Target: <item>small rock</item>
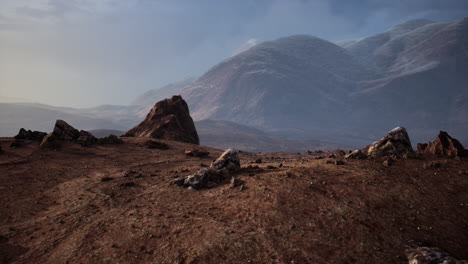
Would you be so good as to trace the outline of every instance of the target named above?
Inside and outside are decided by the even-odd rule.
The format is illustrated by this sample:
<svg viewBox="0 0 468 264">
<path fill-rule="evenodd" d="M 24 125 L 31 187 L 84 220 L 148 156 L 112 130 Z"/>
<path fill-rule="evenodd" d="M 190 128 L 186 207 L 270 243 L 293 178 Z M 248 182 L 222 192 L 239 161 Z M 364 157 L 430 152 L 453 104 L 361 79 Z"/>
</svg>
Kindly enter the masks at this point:
<svg viewBox="0 0 468 264">
<path fill-rule="evenodd" d="M 443 251 L 439 248 L 433 247 L 418 247 L 414 248 L 406 249 L 405 254 L 408 259 L 408 263 L 413 264 L 457 264 L 466 263 L 466 261 L 460 261 L 454 258 L 447 253 Z"/>
<path fill-rule="evenodd" d="M 230 184 L 230 188 L 234 188 L 240 186 L 243 182 L 243 181 L 236 178 L 235 177 L 231 177 Z"/>
<path fill-rule="evenodd" d="M 259 158 L 255 160 L 254 163 L 260 164 L 261 162 L 262 164 L 262 159 Z"/>
<path fill-rule="evenodd" d="M 206 157 L 210 154 L 209 153 L 208 151 L 203 151 L 196 149 L 192 149 L 194 150 L 187 150 L 185 151 L 185 155 L 195 157 Z"/>
<path fill-rule="evenodd" d="M 442 166 L 440 162 L 430 162 L 432 163 L 425 164 L 424 163 L 423 168 L 427 169 L 430 168 L 440 168 Z"/>
<path fill-rule="evenodd" d="M 269 165 L 265 168 L 268 169 L 276 169 L 276 167 L 271 165 Z"/>
</svg>

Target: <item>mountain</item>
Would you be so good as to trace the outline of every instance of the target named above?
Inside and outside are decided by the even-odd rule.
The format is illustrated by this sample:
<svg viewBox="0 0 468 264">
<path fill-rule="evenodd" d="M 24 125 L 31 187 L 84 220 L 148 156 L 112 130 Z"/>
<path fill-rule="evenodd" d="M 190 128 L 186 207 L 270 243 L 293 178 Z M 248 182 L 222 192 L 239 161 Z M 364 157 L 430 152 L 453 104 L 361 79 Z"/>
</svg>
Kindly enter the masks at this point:
<svg viewBox="0 0 468 264">
<path fill-rule="evenodd" d="M 447 23 L 438 23 L 427 20 L 413 20 L 396 26 L 383 33 L 357 40 L 342 42 L 335 44 L 312 36 L 296 35 L 262 43 L 217 64 L 195 81 L 179 91 L 187 101 L 195 120 L 223 120 L 254 127 L 271 134 L 289 138 L 314 139 L 357 145 L 373 140 L 392 127 L 405 126 L 415 141 L 427 141 L 441 129 L 449 131 L 464 142 L 468 141 L 468 96 L 466 86 L 468 82 L 468 40 L 468 17 Z"/>
<path fill-rule="evenodd" d="M 293 131 L 299 129 L 307 129 L 315 132 L 314 136 L 320 136 L 327 137 L 328 131 L 323 129 L 324 124 L 337 130 L 341 130 L 341 126 L 337 120 L 343 119 L 343 113 L 346 108 L 346 98 L 350 92 L 356 91 L 358 81 L 367 80 L 376 77 L 375 73 L 359 63 L 344 49 L 330 42 L 301 34 L 259 44 L 216 65 L 201 77 L 180 92 L 186 98 L 195 120 L 211 119 L 216 120 L 225 120 L 256 127 L 270 132 L 279 130 L 284 131 Z"/>
<path fill-rule="evenodd" d="M 146 106 L 153 106 L 155 102 L 161 101 L 166 98 L 170 98 L 171 96 L 176 95 L 186 86 L 193 82 L 196 78 L 190 77 L 182 80 L 174 83 L 169 84 L 159 88 L 150 90 L 138 96 L 132 101 L 131 105 Z"/>
<path fill-rule="evenodd" d="M 350 148 L 343 145 L 315 140 L 302 140 L 298 139 L 294 140 L 277 137 L 268 134 L 263 131 L 250 127 L 227 121 L 203 120 L 195 123 L 200 139 L 200 144 L 206 146 L 223 149 L 233 148 L 251 152 L 289 152 L 293 153 L 300 152 L 302 153 L 308 150 L 334 150 L 342 148 Z"/>
<path fill-rule="evenodd" d="M 54 124 L 57 119 L 61 119 L 66 120 L 75 127 L 86 130 L 99 128 L 114 129 L 122 130 L 128 128 L 123 125 L 106 118 L 93 117 L 72 108 L 65 108 L 55 107 L 39 104 L 28 104 L 24 103 L 20 104 L 6 103 L 0 103 L 0 136 L 13 136 L 17 134 L 20 128 L 23 128 L 48 132 L 54 127 Z"/>
</svg>

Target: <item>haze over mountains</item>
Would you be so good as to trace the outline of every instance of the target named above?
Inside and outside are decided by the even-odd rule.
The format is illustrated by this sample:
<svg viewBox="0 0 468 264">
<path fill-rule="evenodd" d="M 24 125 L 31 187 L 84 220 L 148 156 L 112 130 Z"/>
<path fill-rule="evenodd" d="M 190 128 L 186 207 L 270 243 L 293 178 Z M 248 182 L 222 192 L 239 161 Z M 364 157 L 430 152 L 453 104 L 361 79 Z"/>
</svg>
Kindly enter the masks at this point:
<svg viewBox="0 0 468 264">
<path fill-rule="evenodd" d="M 283 138 L 306 141 L 319 140 L 357 146 L 376 139 L 383 133 L 396 126 L 406 126 L 414 142 L 425 142 L 440 130 L 447 130 L 466 145 L 468 141 L 468 53 L 468 17 L 449 23 L 440 23 L 427 20 L 413 20 L 396 26 L 383 33 L 361 39 L 334 43 L 307 35 L 296 35 L 261 43 L 214 66 L 197 80 L 189 79 L 148 92 L 136 98 L 131 106 L 101 106 L 87 109 L 57 108 L 34 104 L 0 104 L 2 114 L 0 132 L 2 136 L 13 135 L 21 126 L 30 129 L 46 130 L 56 119 L 61 118 L 82 129 L 111 129 L 126 130 L 139 122 L 155 102 L 174 94 L 180 94 L 188 103 L 193 120 L 218 120 L 217 129 L 203 129 L 204 124 L 212 128 L 215 121 L 197 122 L 197 129 L 209 133 L 223 128 L 232 132 L 232 126 L 249 126 L 276 139 Z M 200 132 L 201 144 L 213 146 L 202 138 L 211 138 L 214 143 L 213 133 L 206 137 Z M 271 147 L 261 146 L 257 149 L 265 148 L 272 152 Z M 271 144 L 281 145 L 273 139 Z M 251 145 L 259 140 L 249 140 Z M 219 132 L 219 137 L 227 133 Z"/>
</svg>

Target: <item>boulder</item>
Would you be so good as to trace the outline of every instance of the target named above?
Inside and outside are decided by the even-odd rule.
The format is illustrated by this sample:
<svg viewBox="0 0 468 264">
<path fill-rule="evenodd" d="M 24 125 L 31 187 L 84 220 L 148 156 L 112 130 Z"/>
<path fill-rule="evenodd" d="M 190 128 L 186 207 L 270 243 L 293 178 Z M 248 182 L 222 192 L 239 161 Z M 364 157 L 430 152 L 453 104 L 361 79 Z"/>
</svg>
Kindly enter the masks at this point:
<svg viewBox="0 0 468 264">
<path fill-rule="evenodd" d="M 80 133 L 78 130 L 71 126 L 69 124 L 62 120 L 57 120 L 54 127 L 53 133 L 57 139 L 62 140 L 69 141 L 73 141 L 77 140 L 80 135 Z"/>
<path fill-rule="evenodd" d="M 193 121 L 190 115 L 188 106 L 181 96 L 173 96 L 172 98 L 163 100 L 155 104 L 144 120 L 139 124 L 122 135 L 126 137 L 146 137 L 164 139 L 178 141 L 195 144 L 199 145 L 199 138 Z"/>
<path fill-rule="evenodd" d="M 40 145 L 41 148 L 45 148 L 56 149 L 60 147 L 60 143 L 58 138 L 53 132 L 48 134 L 43 138 L 43 139 Z"/>
<path fill-rule="evenodd" d="M 84 147 L 87 147 L 93 145 L 97 143 L 98 139 L 88 132 L 83 130 L 82 129 L 79 133 L 79 136 L 76 141 L 77 141 L 77 143 Z"/>
<path fill-rule="evenodd" d="M 346 155 L 345 154 L 345 159 L 366 159 L 367 157 L 367 155 L 360 150 L 358 149 L 359 150 L 355 150 L 350 153 Z"/>
<path fill-rule="evenodd" d="M 423 151 L 424 155 L 425 154 L 450 157 L 461 156 L 468 156 L 468 152 L 457 139 L 453 138 L 446 132 L 440 131 L 435 140 L 427 144 Z"/>
<path fill-rule="evenodd" d="M 404 127 L 397 127 L 388 132 L 383 138 L 371 144 L 368 149 L 368 156 L 376 158 L 377 157 L 390 156 L 399 157 L 403 157 L 404 154 L 406 154 L 405 156 L 410 158 L 415 156 L 415 152 L 412 148 L 410 140 L 407 132 Z"/>
<path fill-rule="evenodd" d="M 21 128 L 18 133 L 14 138 L 18 140 L 33 140 L 42 141 L 42 139 L 48 134 L 44 132 L 27 130 L 23 128 Z"/>
<path fill-rule="evenodd" d="M 438 248 L 434 247 L 416 247 L 418 248 L 413 248 L 405 250 L 405 254 L 408 259 L 408 264 L 459 264 L 468 263 L 467 261 L 460 261 L 454 258 L 447 253 Z"/>
<path fill-rule="evenodd" d="M 172 183 L 180 186 L 195 188 L 193 189 L 205 188 L 223 181 L 230 177 L 230 173 L 239 171 L 241 167 L 240 166 L 240 160 L 237 152 L 231 149 L 228 149 L 217 159 L 213 162 L 209 168 L 203 168 L 191 175 L 184 177 L 178 178 Z"/>
<path fill-rule="evenodd" d="M 212 163 L 211 168 L 216 169 L 214 170 L 219 170 L 225 167 L 228 171 L 233 172 L 239 171 L 241 167 L 240 164 L 240 159 L 237 152 L 236 151 L 232 149 L 228 149 L 217 159 Z"/>
</svg>

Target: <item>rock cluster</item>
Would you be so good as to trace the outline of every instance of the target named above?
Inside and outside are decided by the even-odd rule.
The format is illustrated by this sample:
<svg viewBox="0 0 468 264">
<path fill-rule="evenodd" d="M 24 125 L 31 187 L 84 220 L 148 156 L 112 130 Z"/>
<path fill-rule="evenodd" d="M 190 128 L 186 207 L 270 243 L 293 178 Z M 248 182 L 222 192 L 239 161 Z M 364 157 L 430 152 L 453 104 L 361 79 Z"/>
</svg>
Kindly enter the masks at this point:
<svg viewBox="0 0 468 264">
<path fill-rule="evenodd" d="M 122 135 L 125 137 L 146 137 L 171 140 L 195 144 L 199 145 L 199 138 L 193 121 L 190 115 L 188 106 L 181 96 L 173 96 L 172 98 L 163 100 L 155 104 L 144 120 L 139 124 Z"/>
<path fill-rule="evenodd" d="M 169 149 L 169 146 L 167 144 L 155 141 L 156 140 L 146 140 L 143 145 L 146 147 L 150 149 L 154 149 L 165 150 Z"/>
<path fill-rule="evenodd" d="M 468 263 L 467 261 L 460 261 L 454 258 L 447 253 L 438 248 L 434 247 L 418 247 L 416 248 L 412 248 L 405 251 L 406 256 L 407 256 L 409 264 L 459 264 Z"/>
<path fill-rule="evenodd" d="M 239 171 L 241 169 L 240 160 L 237 152 L 231 149 L 228 149 L 217 159 L 213 162 L 209 168 L 203 168 L 198 171 L 194 174 L 184 177 L 182 177 L 174 181 L 173 183 L 180 186 L 189 187 L 196 189 L 208 187 L 214 184 L 224 181 L 230 177 L 230 173 Z"/>
<path fill-rule="evenodd" d="M 368 150 L 368 156 L 376 158 L 377 157 L 387 156 L 398 157 L 414 157 L 415 153 L 412 148 L 410 140 L 407 132 L 404 127 L 397 127 L 388 132 L 383 138 L 371 144 Z"/>
<path fill-rule="evenodd" d="M 42 141 L 42 139 L 48 134 L 44 132 L 27 130 L 23 128 L 21 128 L 18 133 L 14 138 L 18 140 L 33 140 Z"/>
<path fill-rule="evenodd" d="M 61 142 L 72 142 L 77 143 L 84 147 L 86 147 L 97 144 L 120 144 L 124 142 L 118 137 L 114 135 L 109 135 L 108 137 L 100 138 L 99 139 L 95 137 L 90 133 L 84 130 L 79 131 L 64 121 L 62 120 L 57 120 L 53 131 L 45 136 L 42 140 L 40 146 L 43 148 L 50 148 L 55 149 L 61 146 Z"/>
<path fill-rule="evenodd" d="M 418 151 L 425 154 L 433 155 L 450 157 L 461 156 L 468 156 L 468 152 L 457 139 L 453 138 L 446 132 L 440 131 L 435 140 L 430 142 L 426 144 L 418 144 Z"/>
</svg>

